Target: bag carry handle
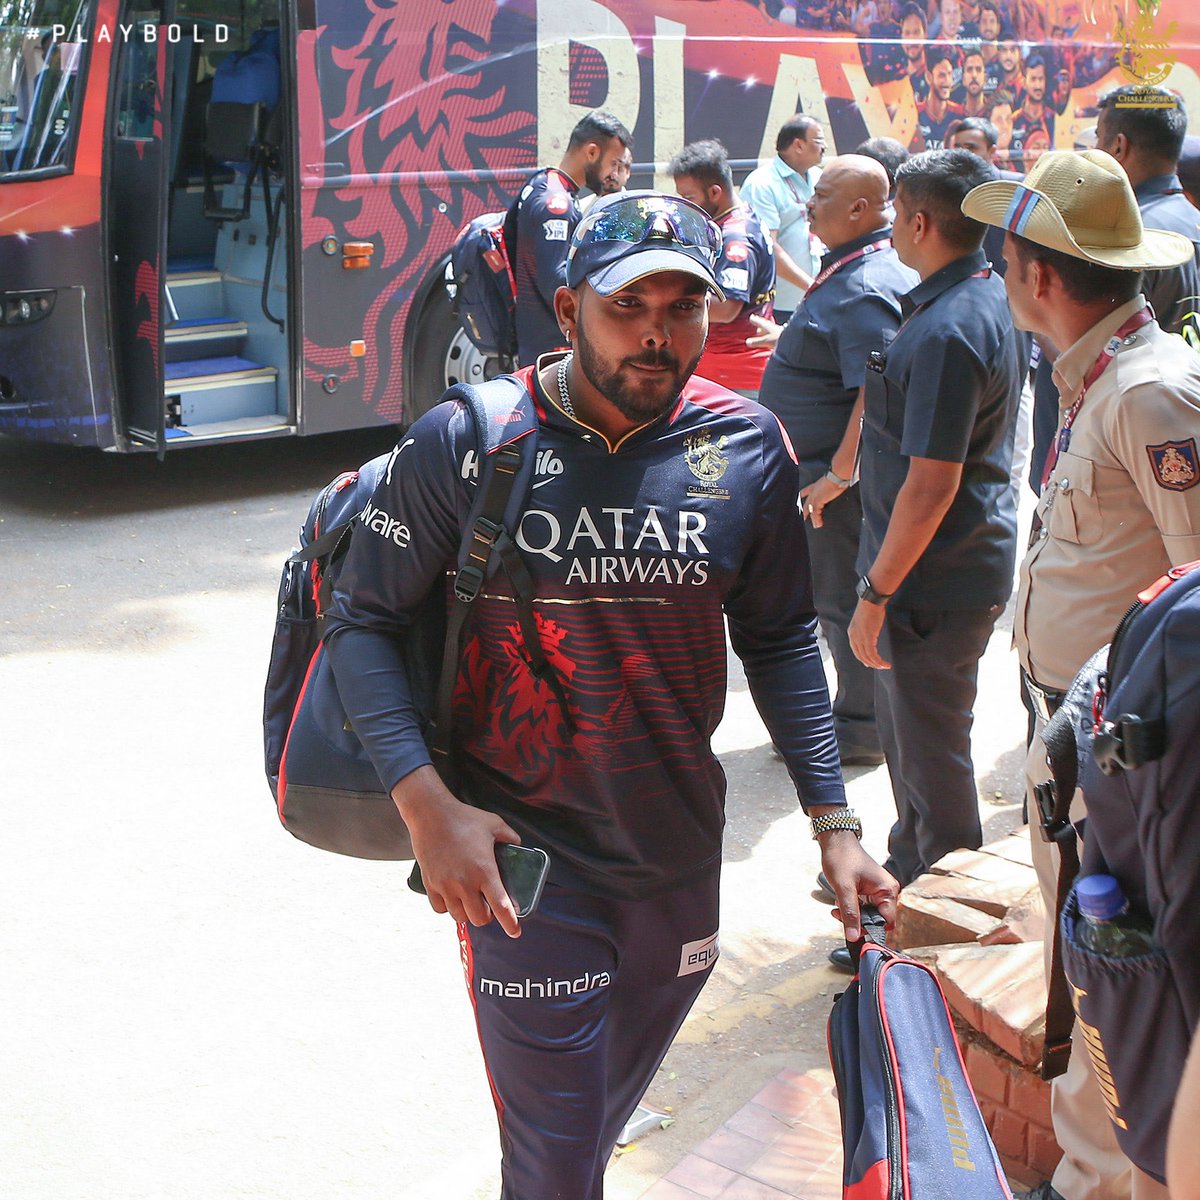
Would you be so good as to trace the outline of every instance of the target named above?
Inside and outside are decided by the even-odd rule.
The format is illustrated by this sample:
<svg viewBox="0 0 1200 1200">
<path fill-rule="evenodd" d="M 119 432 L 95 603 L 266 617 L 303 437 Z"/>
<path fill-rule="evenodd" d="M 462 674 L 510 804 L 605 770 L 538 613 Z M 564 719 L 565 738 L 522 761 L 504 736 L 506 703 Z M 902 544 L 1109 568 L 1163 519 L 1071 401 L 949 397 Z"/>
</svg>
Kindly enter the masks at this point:
<svg viewBox="0 0 1200 1200">
<path fill-rule="evenodd" d="M 846 942 L 856 974 L 857 973 L 862 952 L 868 942 L 887 948 L 886 933 L 886 921 L 878 909 L 872 904 L 862 904 L 860 911 L 860 920 L 862 936 L 857 942 Z"/>
</svg>

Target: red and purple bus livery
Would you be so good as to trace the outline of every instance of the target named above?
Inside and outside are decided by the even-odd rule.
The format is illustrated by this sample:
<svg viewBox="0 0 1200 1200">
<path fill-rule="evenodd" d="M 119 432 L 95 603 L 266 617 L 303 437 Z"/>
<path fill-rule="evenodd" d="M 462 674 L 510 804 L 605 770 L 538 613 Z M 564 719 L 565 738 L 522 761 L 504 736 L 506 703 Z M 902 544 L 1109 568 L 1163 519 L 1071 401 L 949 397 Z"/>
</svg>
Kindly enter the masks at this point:
<svg viewBox="0 0 1200 1200">
<path fill-rule="evenodd" d="M 0 0 L 0 435 L 128 452 L 408 423 L 456 380 L 479 380 L 493 368 L 456 327 L 443 283 L 447 253 L 457 231 L 474 216 L 506 206 L 532 169 L 559 160 L 573 124 L 591 108 L 609 108 L 635 132 L 633 186 L 671 186 L 658 171 L 688 139 L 722 138 L 741 174 L 773 154 L 775 130 L 797 109 L 819 117 L 839 152 L 882 134 L 920 149 L 925 96 L 921 57 L 931 44 L 952 44 L 963 106 L 993 113 L 1007 155 L 1028 161 L 1046 145 L 1068 146 L 1093 119 L 1096 95 L 1114 82 L 1163 82 L 1200 110 L 1196 18 L 1177 0 L 1148 9 L 1120 0 L 1102 12 L 1065 0 L 920 0 L 921 20 L 902 25 L 892 0 L 285 0 Z M 1037 143 L 1012 142 L 1017 107 L 1042 112 Z M 960 63 L 975 52 L 986 61 L 985 92 L 968 97 Z"/>
</svg>

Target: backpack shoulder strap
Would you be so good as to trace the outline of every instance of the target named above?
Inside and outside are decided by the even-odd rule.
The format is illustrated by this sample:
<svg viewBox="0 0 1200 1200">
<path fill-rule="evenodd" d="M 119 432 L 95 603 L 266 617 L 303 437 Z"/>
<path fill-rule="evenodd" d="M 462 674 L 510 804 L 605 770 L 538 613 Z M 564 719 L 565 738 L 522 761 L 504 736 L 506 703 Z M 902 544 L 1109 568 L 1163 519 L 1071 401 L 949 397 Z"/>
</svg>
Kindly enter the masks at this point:
<svg viewBox="0 0 1200 1200">
<path fill-rule="evenodd" d="M 1066 898 L 1080 870 L 1079 837 L 1069 814 L 1078 783 L 1080 755 L 1090 751 L 1088 734 L 1096 683 L 1103 666 L 1105 650 L 1097 651 L 1078 672 L 1063 701 L 1041 733 L 1051 777 L 1033 788 L 1037 812 L 1030 815 L 1031 834 L 1057 846 L 1059 860 L 1041 1073 L 1042 1078 L 1048 1081 L 1064 1073 L 1069 1062 L 1075 1014 L 1065 973 L 1059 927 Z"/>
<path fill-rule="evenodd" d="M 519 221 L 522 199 L 525 189 L 537 175 L 545 172 L 548 168 L 541 168 L 529 175 L 521 184 L 508 208 L 504 224 L 504 234 L 506 246 L 506 251 L 514 272 L 516 268 L 517 247 L 519 236 Z"/>
<path fill-rule="evenodd" d="M 570 712 L 560 680 L 545 656 L 533 611 L 533 583 L 509 531 L 519 523 L 530 489 L 536 454 L 538 423 L 532 395 L 521 382 L 510 376 L 501 376 L 481 386 L 459 385 L 449 390 L 442 399 L 461 402 L 473 421 L 479 465 L 479 481 L 474 503 L 468 515 L 459 554 L 435 708 L 432 747 L 435 765 L 448 783 L 453 773 L 450 751 L 451 705 L 460 662 L 463 632 L 474 603 L 497 560 L 511 581 L 531 670 L 552 687 L 570 724 Z"/>
<path fill-rule="evenodd" d="M 479 386 L 457 385 L 444 394 L 443 400 L 455 400 L 462 404 L 472 419 L 479 465 L 478 487 L 474 503 L 468 515 L 465 529 L 469 531 L 488 508 L 488 518 L 498 525 L 514 528 L 524 509 L 532 482 L 539 428 L 533 397 L 522 382 L 510 375 L 502 375 Z M 511 485 L 502 496 L 489 497 L 488 484 L 502 462 L 512 472 Z M 461 568 L 468 556 L 465 541 L 458 559 Z"/>
</svg>

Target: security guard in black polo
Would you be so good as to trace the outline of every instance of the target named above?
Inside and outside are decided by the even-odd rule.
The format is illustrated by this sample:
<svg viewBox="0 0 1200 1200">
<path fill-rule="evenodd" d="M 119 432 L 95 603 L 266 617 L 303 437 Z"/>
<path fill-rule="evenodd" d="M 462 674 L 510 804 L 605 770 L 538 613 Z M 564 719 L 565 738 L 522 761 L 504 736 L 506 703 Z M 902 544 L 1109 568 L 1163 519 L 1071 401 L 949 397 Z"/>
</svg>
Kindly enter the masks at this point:
<svg viewBox="0 0 1200 1200">
<path fill-rule="evenodd" d="M 863 388 L 868 354 L 883 349 L 901 323 L 900 297 L 918 283 L 918 276 L 898 260 L 890 241 L 887 173 L 877 161 L 857 154 L 832 159 L 817 183 L 808 206 L 812 231 L 829 247 L 819 271 L 777 343 L 763 377 L 759 399 L 783 421 L 799 462 L 805 514 L 811 522 L 808 539 L 817 612 L 837 670 L 837 692 L 832 709 L 842 765 L 878 765 L 884 759 L 876 729 L 873 673 L 855 658 L 848 641 L 848 626 L 855 607 L 856 561 L 862 522 L 862 506 L 854 475 Z"/>
<path fill-rule="evenodd" d="M 1120 161 L 1132 185 L 1144 227 L 1181 233 L 1197 247 L 1192 259 L 1180 266 L 1148 272 L 1143 276 L 1143 290 L 1163 330 L 1179 333 L 1186 323 L 1196 330 L 1200 323 L 1187 317 L 1200 307 L 1200 216 L 1183 191 L 1177 169 L 1187 127 L 1187 113 L 1181 98 L 1164 88 L 1124 84 L 1100 98 L 1096 146 Z"/>
<path fill-rule="evenodd" d="M 989 267 L 981 248 L 984 227 L 961 214 L 962 199 L 973 187 L 994 178 L 988 166 L 965 150 L 939 150 L 914 156 L 898 170 L 893 241 L 900 258 L 920 274 L 922 282 L 903 299 L 905 319 L 888 349 L 873 356 L 867 372 L 861 464 L 864 528 L 860 554 L 859 600 L 849 631 L 853 651 L 876 675 L 877 718 L 899 816 L 890 836 L 888 867 L 903 885 L 953 849 L 979 847 L 982 837 L 970 739 L 979 660 L 1012 588 L 1016 542 L 1015 499 L 1009 476 L 1023 363 L 1003 283 Z"/>
</svg>

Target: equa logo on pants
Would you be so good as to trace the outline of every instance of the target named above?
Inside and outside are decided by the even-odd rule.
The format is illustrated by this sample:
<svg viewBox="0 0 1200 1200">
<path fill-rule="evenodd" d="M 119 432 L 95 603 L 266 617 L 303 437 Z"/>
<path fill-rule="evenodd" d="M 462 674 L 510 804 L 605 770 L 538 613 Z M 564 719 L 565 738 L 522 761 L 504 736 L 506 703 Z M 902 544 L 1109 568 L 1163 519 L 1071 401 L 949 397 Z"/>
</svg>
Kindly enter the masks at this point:
<svg viewBox="0 0 1200 1200">
<path fill-rule="evenodd" d="M 677 977 L 699 972 L 708 969 L 719 957 L 719 933 L 715 933 L 706 938 L 684 944 L 681 949 L 680 964 Z"/>
</svg>

